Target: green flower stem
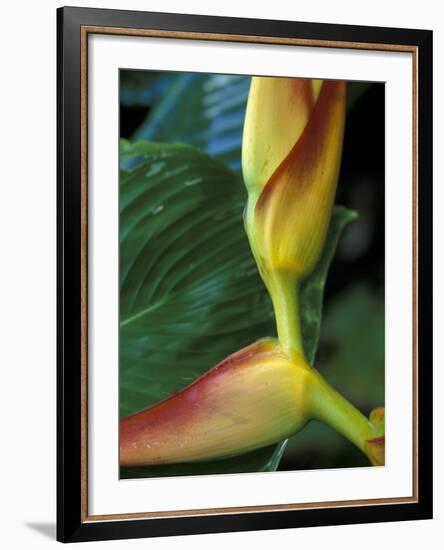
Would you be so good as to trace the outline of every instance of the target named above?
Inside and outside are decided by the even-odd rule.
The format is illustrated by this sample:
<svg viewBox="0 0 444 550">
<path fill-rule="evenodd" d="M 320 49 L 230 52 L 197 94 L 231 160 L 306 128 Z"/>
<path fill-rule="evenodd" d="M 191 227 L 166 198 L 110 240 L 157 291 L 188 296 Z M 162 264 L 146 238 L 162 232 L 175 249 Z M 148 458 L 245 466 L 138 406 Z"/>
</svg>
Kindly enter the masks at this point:
<svg viewBox="0 0 444 550">
<path fill-rule="evenodd" d="M 376 435 L 376 428 L 370 421 L 349 402 L 330 386 L 322 376 L 312 368 L 313 376 L 311 380 L 309 397 L 310 401 L 310 412 L 313 418 L 322 421 L 340 433 L 367 455 L 365 445 L 365 441 Z"/>
<path fill-rule="evenodd" d="M 310 375 L 308 394 L 309 411 L 312 418 L 319 420 L 330 426 L 345 437 L 368 456 L 366 445 L 366 440 L 373 438 L 377 435 L 376 427 L 357 409 L 348 401 L 328 384 L 326 380 L 314 369 L 307 365 Z M 266 277 L 267 285 L 273 304 L 276 321 L 279 342 L 284 351 L 291 357 L 296 353 L 305 358 L 303 346 L 299 308 L 299 284 L 294 276 L 281 271 L 276 271 L 272 277 Z"/>
<path fill-rule="evenodd" d="M 294 351 L 305 357 L 303 346 L 299 310 L 299 286 L 295 280 L 294 276 L 282 272 L 278 272 L 269 283 L 269 292 L 273 302 L 279 342 L 283 349 L 291 356 Z"/>
</svg>

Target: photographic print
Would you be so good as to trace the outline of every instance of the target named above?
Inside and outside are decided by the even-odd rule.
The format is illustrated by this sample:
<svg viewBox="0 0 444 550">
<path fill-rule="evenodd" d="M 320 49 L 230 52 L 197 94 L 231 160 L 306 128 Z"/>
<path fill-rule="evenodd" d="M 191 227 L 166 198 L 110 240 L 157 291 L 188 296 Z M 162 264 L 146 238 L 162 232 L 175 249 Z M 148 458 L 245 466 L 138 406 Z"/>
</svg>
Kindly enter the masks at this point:
<svg viewBox="0 0 444 550">
<path fill-rule="evenodd" d="M 66 7 L 57 11 L 58 123 L 58 220 L 57 539 L 69 542 L 425 519 L 432 518 L 432 186 L 432 31 L 425 30 Z"/>
<path fill-rule="evenodd" d="M 384 408 L 385 134 L 385 92 L 384 83 L 240 75 L 119 70 L 120 115 L 119 252 L 119 359 L 120 479 L 383 466 L 385 458 Z"/>
</svg>

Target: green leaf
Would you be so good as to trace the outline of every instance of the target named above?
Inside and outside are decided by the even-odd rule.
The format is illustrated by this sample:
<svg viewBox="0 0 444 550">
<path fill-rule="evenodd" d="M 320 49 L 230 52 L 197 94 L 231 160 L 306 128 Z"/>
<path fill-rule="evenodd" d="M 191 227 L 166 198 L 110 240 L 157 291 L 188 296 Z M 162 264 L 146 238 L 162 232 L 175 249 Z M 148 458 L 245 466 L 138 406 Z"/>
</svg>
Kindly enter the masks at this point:
<svg viewBox="0 0 444 550">
<path fill-rule="evenodd" d="M 235 457 L 223 460 L 188 464 L 150 466 L 144 467 L 131 467 L 121 468 L 121 478 L 126 479 L 182 475 L 211 475 L 221 473 L 227 474 L 257 472 L 268 472 L 277 470 L 279 463 L 286 448 L 286 440 L 280 444 L 257 450 Z"/>
<path fill-rule="evenodd" d="M 124 416 L 151 405 L 186 386 L 229 354 L 267 335 L 276 335 L 270 299 L 258 274 L 242 223 L 242 214 L 246 198 L 244 186 L 237 175 L 222 163 L 189 146 L 138 142 L 132 145 L 124 141 L 121 147 L 121 160 L 138 159 L 139 164 L 133 171 L 121 171 L 120 182 L 120 415 Z M 285 443 L 218 462 L 135 469 L 122 469 L 122 476 L 184 475 L 208 472 L 265 471 L 276 469 Z M 304 314 L 304 338 L 312 350 L 316 345 L 319 328 L 323 285 L 337 239 L 348 215 L 343 208 L 335 212 L 332 228 L 324 255 L 311 279 L 305 283 L 303 304 L 309 314 Z"/>
<path fill-rule="evenodd" d="M 385 351 L 385 329 L 384 298 L 368 285 L 355 283 L 340 295 L 336 299 L 331 305 L 329 314 L 325 316 L 322 338 L 330 352 L 323 360 L 321 366 L 323 375 L 350 400 L 368 415 L 372 409 L 384 404 L 385 394 L 384 381 Z M 350 376 L 353 376 L 353 384 L 350 384 Z"/>
<path fill-rule="evenodd" d="M 323 293 L 329 267 L 336 251 L 336 247 L 343 230 L 346 225 L 357 218 L 357 213 L 341 206 L 335 206 L 330 224 L 324 249 L 321 257 L 310 277 L 302 284 L 300 300 L 301 306 L 301 315 L 302 333 L 305 353 L 309 362 L 313 365 L 319 338 L 322 314 Z"/>
</svg>

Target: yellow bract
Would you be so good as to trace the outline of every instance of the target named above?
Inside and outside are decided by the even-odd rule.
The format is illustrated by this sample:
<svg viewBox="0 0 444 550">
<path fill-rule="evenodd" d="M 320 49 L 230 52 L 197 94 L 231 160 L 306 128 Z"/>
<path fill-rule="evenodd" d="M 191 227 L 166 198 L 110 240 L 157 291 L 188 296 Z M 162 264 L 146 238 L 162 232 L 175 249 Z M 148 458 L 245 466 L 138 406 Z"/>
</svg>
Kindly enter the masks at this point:
<svg viewBox="0 0 444 550">
<path fill-rule="evenodd" d="M 329 81 L 323 82 L 291 79 L 257 78 L 252 81 L 252 92 L 249 98 L 244 132 L 243 163 L 244 180 L 250 193 L 246 215 L 246 228 L 259 268 L 265 279 L 271 270 L 281 270 L 301 278 L 312 270 L 322 251 L 333 205 L 340 165 L 345 116 L 345 83 L 341 81 Z"/>
<path fill-rule="evenodd" d="M 254 192 L 260 192 L 271 176 L 291 150 L 300 137 L 308 121 L 315 99 L 315 94 L 310 81 L 300 79 L 280 78 L 263 78 L 257 77 L 252 79 L 246 113 L 242 145 L 242 164 L 244 179 L 248 190 Z"/>
<path fill-rule="evenodd" d="M 251 345 L 231 355 L 188 387 L 150 408 L 120 420 L 120 463 L 127 466 L 202 461 L 229 457 L 279 442 L 297 432 L 308 420 L 307 384 L 310 378 L 310 372 L 303 358 L 299 356 L 290 361 L 275 340 L 267 339 Z"/>
</svg>

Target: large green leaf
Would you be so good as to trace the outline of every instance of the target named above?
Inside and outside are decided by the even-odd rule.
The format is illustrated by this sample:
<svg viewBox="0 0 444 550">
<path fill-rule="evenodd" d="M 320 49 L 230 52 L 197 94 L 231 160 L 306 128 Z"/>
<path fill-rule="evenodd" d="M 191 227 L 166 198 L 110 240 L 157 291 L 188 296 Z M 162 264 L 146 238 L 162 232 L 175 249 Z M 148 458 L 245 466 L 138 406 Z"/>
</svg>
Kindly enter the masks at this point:
<svg viewBox="0 0 444 550">
<path fill-rule="evenodd" d="M 121 156 L 142 156 L 145 160 L 133 172 L 122 172 L 120 182 L 120 308 L 121 414 L 125 415 L 151 404 L 180 389 L 230 353 L 274 330 L 270 304 L 257 273 L 242 225 L 242 213 L 245 196 L 242 184 L 234 173 L 194 148 L 178 145 L 157 145 L 142 142 L 125 149 Z"/>
<path fill-rule="evenodd" d="M 181 389 L 229 354 L 262 337 L 276 334 L 270 301 L 256 268 L 242 224 L 242 213 L 246 197 L 244 187 L 238 176 L 219 162 L 190 146 L 122 142 L 121 159 L 139 158 L 139 164 L 133 171 L 121 171 L 120 184 L 120 415 L 124 416 L 148 406 Z M 276 469 L 285 442 L 279 445 L 249 453 L 241 457 L 206 464 L 184 465 L 155 468 L 122 469 L 122 477 L 195 474 L 207 472 L 262 471 Z M 302 298 L 305 310 L 303 315 L 304 337 L 312 356 L 316 345 L 320 321 L 323 286 L 330 261 L 344 221 L 349 215 L 344 208 L 335 212 L 332 228 L 324 255 L 313 275 L 304 285 Z"/>
</svg>

